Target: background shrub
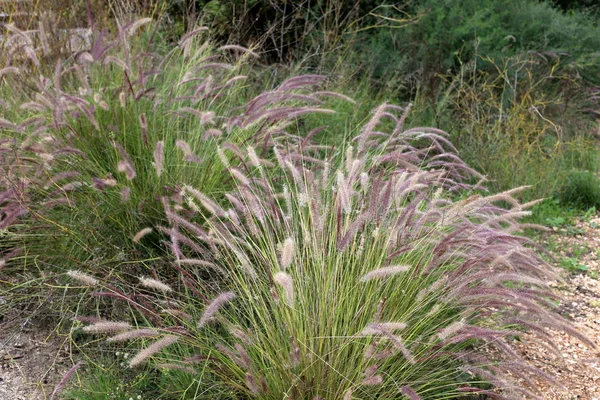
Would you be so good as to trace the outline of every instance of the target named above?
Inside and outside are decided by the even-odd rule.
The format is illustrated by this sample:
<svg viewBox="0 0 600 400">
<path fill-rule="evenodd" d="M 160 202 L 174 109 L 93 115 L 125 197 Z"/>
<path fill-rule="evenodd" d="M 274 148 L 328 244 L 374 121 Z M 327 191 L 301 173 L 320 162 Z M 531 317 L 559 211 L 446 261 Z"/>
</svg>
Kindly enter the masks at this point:
<svg viewBox="0 0 600 400">
<path fill-rule="evenodd" d="M 584 210 L 592 208 L 600 209 L 600 178 L 594 173 L 587 171 L 574 171 L 566 177 L 564 182 L 559 189 L 558 194 L 558 198 L 562 203 L 580 208 Z"/>
</svg>

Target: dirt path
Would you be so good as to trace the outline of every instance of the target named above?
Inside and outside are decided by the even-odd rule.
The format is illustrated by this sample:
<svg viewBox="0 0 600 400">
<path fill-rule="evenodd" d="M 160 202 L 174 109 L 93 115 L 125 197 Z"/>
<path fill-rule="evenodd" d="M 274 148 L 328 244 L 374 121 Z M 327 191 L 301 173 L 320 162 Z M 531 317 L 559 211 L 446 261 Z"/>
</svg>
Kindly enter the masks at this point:
<svg viewBox="0 0 600 400">
<path fill-rule="evenodd" d="M 556 378 L 559 383 L 565 386 L 561 389 L 539 382 L 538 388 L 532 390 L 547 400 L 569 400 L 573 399 L 590 400 L 600 400 L 600 281 L 598 275 L 600 271 L 600 216 L 587 221 L 580 221 L 574 227 L 558 230 L 544 236 L 543 241 L 544 245 L 551 250 L 557 259 L 557 263 L 568 269 L 563 269 L 564 282 L 554 282 L 550 284 L 555 287 L 562 299 L 559 309 L 563 315 L 573 321 L 576 328 L 599 346 L 595 349 L 588 348 L 570 336 L 559 332 L 550 332 L 564 358 L 558 359 L 543 348 L 525 338 L 519 347 L 522 355 L 543 370 Z M 587 273 L 575 272 L 580 269 L 588 269 Z"/>
<path fill-rule="evenodd" d="M 60 381 L 61 377 L 71 366 L 68 349 L 64 346 L 66 341 L 48 331 L 36 329 L 30 329 L 25 326 L 16 326 L 12 324 L 0 324 L 0 400 L 45 400 L 50 398 L 56 383 Z"/>
</svg>

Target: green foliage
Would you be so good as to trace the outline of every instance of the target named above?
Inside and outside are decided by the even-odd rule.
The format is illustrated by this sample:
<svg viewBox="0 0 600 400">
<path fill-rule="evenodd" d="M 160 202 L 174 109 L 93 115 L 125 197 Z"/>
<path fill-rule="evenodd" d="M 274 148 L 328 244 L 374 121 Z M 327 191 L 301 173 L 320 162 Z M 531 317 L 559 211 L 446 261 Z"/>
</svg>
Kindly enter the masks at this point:
<svg viewBox="0 0 600 400">
<path fill-rule="evenodd" d="M 594 207 L 600 210 L 600 179 L 595 173 L 587 171 L 573 171 L 566 177 L 564 182 L 558 190 L 558 198 L 564 203 L 585 210 Z"/>
<path fill-rule="evenodd" d="M 117 352 L 114 357 L 103 357 L 98 359 L 89 367 L 83 367 L 77 372 L 79 379 L 73 377 L 69 386 L 59 397 L 63 400 L 154 400 L 158 398 L 159 394 L 156 390 L 154 371 L 134 371 L 124 367 L 125 353 Z"/>
</svg>

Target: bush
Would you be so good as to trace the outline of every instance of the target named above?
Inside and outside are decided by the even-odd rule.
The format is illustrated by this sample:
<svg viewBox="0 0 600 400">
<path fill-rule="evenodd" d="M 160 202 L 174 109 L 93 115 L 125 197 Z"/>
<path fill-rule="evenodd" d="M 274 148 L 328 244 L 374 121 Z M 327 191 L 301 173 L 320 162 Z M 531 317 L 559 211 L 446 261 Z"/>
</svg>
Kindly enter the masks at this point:
<svg viewBox="0 0 600 400">
<path fill-rule="evenodd" d="M 558 193 L 558 197 L 561 203 L 579 208 L 585 210 L 592 208 L 600 209 L 600 178 L 594 173 L 587 171 L 574 171 L 566 177 L 564 182 L 559 189 Z"/>
<path fill-rule="evenodd" d="M 513 197 L 520 189 L 485 197 L 476 194 L 455 203 L 452 192 L 477 189 L 470 181 L 481 178 L 454 155 L 443 131 L 424 128 L 402 130 L 406 115 L 398 116 L 398 107 L 383 104 L 345 152 L 324 161 L 311 156 L 321 148 L 294 136 L 270 146 L 280 168 L 271 167 L 249 146 L 242 169 L 227 167 L 239 186 L 227 196 L 229 206 L 223 207 L 196 189 L 184 186 L 181 195 L 164 202 L 170 225 L 157 228 L 170 236 L 175 268 L 181 278 L 170 286 L 154 278 L 140 278 L 140 287 L 126 291 L 113 283 L 105 283 L 99 297 L 118 297 L 141 311 L 134 328 L 126 323 L 91 319 L 86 332 L 114 334 L 109 341 L 141 340 L 147 344 L 129 363 L 133 367 L 146 362 L 169 370 L 188 371 L 190 384 L 200 369 L 208 374 L 204 394 L 211 397 L 279 399 L 286 396 L 301 399 L 399 398 L 420 399 L 458 398 L 473 393 L 505 398 L 521 398 L 533 394 L 518 386 L 512 377 L 546 376 L 516 355 L 510 343 L 524 331 L 530 331 L 544 345 L 559 355 L 558 349 L 544 332 L 544 326 L 564 330 L 581 338 L 551 307 L 543 279 L 553 273 L 526 245 L 528 239 L 510 234 L 522 228 L 516 219 L 528 212 Z M 103 286 L 95 278 L 72 272 L 71 277 L 88 286 Z M 481 346 L 484 342 L 498 350 L 495 357 Z M 507 210 L 494 205 L 501 201 L 513 206 Z M 489 383 L 501 390 L 502 396 L 490 388 Z"/>
</svg>

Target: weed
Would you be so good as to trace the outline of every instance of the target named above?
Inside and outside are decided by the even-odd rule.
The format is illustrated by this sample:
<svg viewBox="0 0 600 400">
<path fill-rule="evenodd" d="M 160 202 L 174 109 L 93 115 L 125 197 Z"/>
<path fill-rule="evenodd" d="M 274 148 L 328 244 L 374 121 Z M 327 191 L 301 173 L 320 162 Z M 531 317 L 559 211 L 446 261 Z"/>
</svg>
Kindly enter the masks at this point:
<svg viewBox="0 0 600 400">
<path fill-rule="evenodd" d="M 585 272 L 589 271 L 589 267 L 585 265 L 580 263 L 578 258 L 576 257 L 563 257 L 560 261 L 561 268 L 562 267 L 566 269 L 570 272 L 581 272 L 585 273 Z"/>
</svg>

